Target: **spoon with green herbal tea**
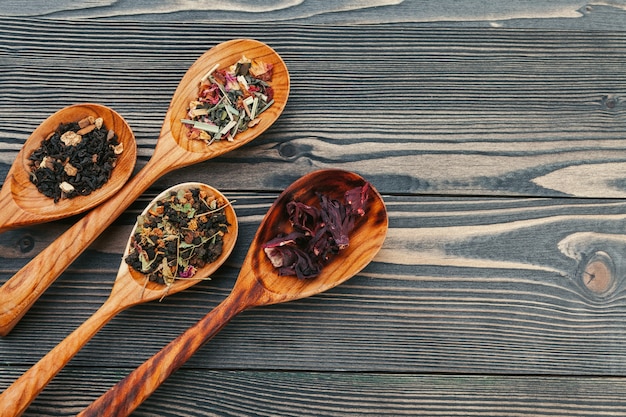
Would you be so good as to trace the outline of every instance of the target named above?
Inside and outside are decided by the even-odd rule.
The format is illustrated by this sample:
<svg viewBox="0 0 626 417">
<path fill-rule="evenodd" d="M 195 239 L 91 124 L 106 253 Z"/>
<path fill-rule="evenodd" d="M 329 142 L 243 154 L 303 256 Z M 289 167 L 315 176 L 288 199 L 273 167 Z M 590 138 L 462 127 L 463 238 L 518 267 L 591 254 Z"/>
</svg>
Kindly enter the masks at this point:
<svg viewBox="0 0 626 417">
<path fill-rule="evenodd" d="M 244 261 L 238 278 L 229 296 L 203 318 L 126 377 L 78 415 L 82 417 L 99 416 L 121 417 L 129 415 L 174 372 L 180 367 L 202 346 L 214 336 L 237 314 L 249 308 L 285 302 L 315 295 L 343 283 L 367 266 L 382 246 L 387 232 L 388 222 L 384 201 L 371 185 L 367 191 L 368 199 L 364 215 L 357 220 L 349 236 L 349 245 L 324 266 L 319 275 L 310 279 L 300 279 L 294 276 L 281 276 L 264 253 L 264 245 L 280 232 L 289 233 L 290 223 L 286 205 L 289 201 L 300 201 L 306 204 L 315 204 L 319 193 L 327 194 L 334 198 L 340 198 L 344 192 L 365 185 L 365 180 L 356 174 L 339 170 L 321 170 L 306 175 L 287 188 L 271 207 L 262 222 L 255 236 Z"/>
<path fill-rule="evenodd" d="M 102 203 L 118 191 L 130 177 L 134 169 L 137 155 L 135 138 L 131 129 L 121 115 L 106 106 L 90 103 L 85 103 L 68 106 L 52 114 L 35 129 L 23 145 L 8 173 L 0 192 L 0 233 L 11 229 L 60 219 L 81 213 Z M 84 122 L 80 128 L 86 133 L 81 138 L 86 138 L 97 127 L 94 123 L 99 117 L 103 123 L 98 129 L 113 131 L 117 137 L 119 153 L 115 159 L 115 166 L 110 172 L 110 176 L 102 186 L 87 195 L 80 195 L 70 198 L 62 198 L 55 202 L 54 198 L 44 195 L 30 179 L 33 167 L 29 158 L 54 131 L 62 124 Z M 84 171 L 79 167 L 72 176 L 77 179 L 76 172 L 85 177 Z M 66 164 L 68 170 L 78 168 Z M 90 182 L 97 181 L 93 177 Z"/>
<path fill-rule="evenodd" d="M 0 336 L 6 336 L 40 296 L 73 261 L 138 197 L 161 176 L 178 168 L 214 158 L 247 144 L 268 129 L 279 117 L 286 105 L 290 87 L 289 73 L 280 56 L 268 46 L 258 41 L 247 39 L 238 39 L 219 44 L 203 54 L 186 72 L 175 92 L 167 112 L 153 155 L 144 167 L 134 176 L 111 198 L 88 213 L 21 269 L 0 288 Z M 258 118 L 256 125 L 236 135 L 233 140 L 221 140 L 208 144 L 203 140 L 190 139 L 187 121 L 189 104 L 198 97 L 199 83 L 217 66 L 225 68 L 237 63 L 244 57 L 272 66 L 271 86 L 273 91 L 273 103 Z"/>
<path fill-rule="evenodd" d="M 184 183 L 175 186 L 158 195 L 144 210 L 134 227 L 124 252 L 125 259 L 136 247 L 135 233 L 146 229 L 141 219 L 145 219 L 148 213 L 159 216 L 157 202 L 163 202 L 167 197 L 197 189 L 201 197 L 195 198 L 200 209 L 186 210 L 185 215 L 189 214 L 190 223 L 196 223 L 197 230 L 203 230 L 197 224 L 203 221 L 207 228 L 218 228 L 212 223 L 220 222 L 222 230 L 221 241 L 214 253 L 215 259 L 199 267 L 191 277 L 170 274 L 163 284 L 147 280 L 147 276 L 129 266 L 124 258 L 121 263 L 110 296 L 94 314 L 5 390 L 0 396 L 0 410 L 9 415 L 21 415 L 36 397 L 54 377 L 97 332 L 118 313 L 132 306 L 154 300 L 160 300 L 165 296 L 179 292 L 211 276 L 226 260 L 233 250 L 238 234 L 238 224 L 235 212 L 229 201 L 217 190 L 207 185 L 199 183 Z M 210 240 L 215 236 L 205 236 L 206 248 L 216 244 Z M 179 242 L 176 246 L 185 247 L 184 242 Z"/>
</svg>

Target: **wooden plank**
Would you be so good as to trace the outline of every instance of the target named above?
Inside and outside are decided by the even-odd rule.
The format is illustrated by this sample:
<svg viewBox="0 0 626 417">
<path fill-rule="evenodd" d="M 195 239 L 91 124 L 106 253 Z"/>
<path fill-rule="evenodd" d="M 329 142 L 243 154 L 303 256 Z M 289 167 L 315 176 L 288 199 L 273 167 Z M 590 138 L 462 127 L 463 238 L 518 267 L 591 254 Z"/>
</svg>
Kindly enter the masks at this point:
<svg viewBox="0 0 626 417">
<path fill-rule="evenodd" d="M 279 191 L 299 176 L 316 168 L 333 167 L 355 170 L 371 180 L 384 195 L 390 210 L 390 233 L 384 248 L 368 269 L 337 289 L 307 300 L 250 311 L 236 318 L 138 411 L 137 415 L 277 415 L 456 415 L 624 415 L 623 374 L 626 358 L 624 338 L 625 215 L 624 100 L 626 93 L 625 14 L 622 6 L 563 2 L 490 5 L 446 1 L 417 9 L 417 2 L 335 2 L 332 6 L 311 2 L 251 12 L 187 11 L 169 2 L 115 6 L 96 0 L 78 8 L 66 2 L 4 4 L 0 16 L 0 178 L 4 177 L 24 138 L 48 114 L 67 104 L 89 100 L 111 105 L 128 119 L 138 136 L 142 166 L 150 155 L 172 93 L 184 71 L 200 53 L 217 42 L 245 35 L 270 43 L 285 59 L 292 76 L 292 93 L 285 114 L 268 133 L 237 153 L 165 176 L 74 263 L 9 336 L 0 340 L 0 391 L 96 310 L 108 294 L 134 216 L 157 191 L 176 182 L 201 179 L 237 197 L 241 225 L 240 245 L 228 263 L 214 278 L 180 294 L 124 312 L 107 325 L 52 382 L 26 415 L 72 415 L 226 297 L 261 218 Z M 6 279 L 69 226 L 70 220 L 0 234 L 0 283 Z"/>
<path fill-rule="evenodd" d="M 623 32 L 602 32 L 483 29 L 426 29 L 409 25 L 308 27 L 289 25 L 223 25 L 217 35 L 211 26 L 140 23 L 128 25 L 105 22 L 65 22 L 35 21 L 36 29 L 49 36 L 36 39 L 23 29 L 21 20 L 0 19 L 0 37 L 11 40 L 3 47 L 1 89 L 7 93 L 0 103 L 0 174 L 4 175 L 24 139 L 44 117 L 67 104 L 92 100 L 110 105 L 126 117 L 139 139 L 141 166 L 150 155 L 172 93 L 182 74 L 202 51 L 221 40 L 239 36 L 257 37 L 275 47 L 286 61 L 292 77 L 292 91 L 285 113 L 272 129 L 250 145 L 227 156 L 176 172 L 165 179 L 164 185 L 195 178 L 223 189 L 263 189 L 278 191 L 311 169 L 333 167 L 359 171 L 386 193 L 608 197 L 623 198 L 626 194 L 623 179 L 626 170 L 624 97 L 626 93 L 626 41 Z"/>
<path fill-rule="evenodd" d="M 41 0 L 30 1 L 26 3 L 12 0 L 4 0 L 2 15 L 26 18 L 37 18 L 42 17 L 65 20 L 106 19 L 115 21 L 206 22 L 216 24 L 227 22 L 264 23 L 269 22 L 314 24 L 319 25 L 403 23 L 418 23 L 424 25 L 437 25 L 449 27 L 469 25 L 483 27 L 572 28 L 593 30 L 604 29 L 623 29 L 626 16 L 624 5 L 617 2 L 594 2 L 563 0 L 547 2 L 536 0 L 521 2 L 484 2 L 477 0 L 464 1 L 442 0 L 435 3 L 426 3 L 415 0 L 344 1 L 322 2 L 307 1 L 297 2 L 265 2 L 252 5 L 248 2 L 235 0 L 227 3 L 211 3 L 177 2 L 169 0 L 123 3 L 106 0 L 96 0 L 77 4 L 71 0 L 48 2 Z"/>
<path fill-rule="evenodd" d="M 310 299 L 253 310 L 239 316 L 193 358 L 190 366 L 199 369 L 256 369 L 376 372 L 579 375 L 621 375 L 626 361 L 623 323 L 626 311 L 623 301 L 626 239 L 620 233 L 626 218 L 625 201 L 574 199 L 470 199 L 398 197 L 387 196 L 391 230 L 380 254 L 362 273 L 336 289 Z M 112 320 L 72 362 L 73 366 L 117 368 L 137 366 L 221 301 L 231 288 L 253 234 L 273 197 L 241 193 L 234 195 L 240 219 L 240 238 L 237 249 L 215 278 L 165 300 L 135 307 Z M 109 292 L 121 250 L 113 233 L 125 233 L 120 226 L 84 255 L 51 287 L 8 337 L 0 342 L 0 355 L 7 366 L 28 367 L 95 311 Z M 606 261 L 611 271 L 609 288 L 598 293 L 585 269 L 594 256 Z M 3 278 L 27 259 L 2 258 Z"/>
<path fill-rule="evenodd" d="M 184 367 L 176 373 L 135 412 L 132 416 L 204 416 L 208 415 L 231 416 L 249 415 L 268 416 L 388 416 L 411 415 L 448 416 L 457 415 L 470 416 L 505 415 L 514 417 L 537 416 L 617 416 L 626 413 L 626 402 L 623 395 L 626 387 L 622 378 L 551 378 L 547 377 L 440 375 L 425 376 L 401 374 L 244 371 L 222 371 L 200 372 Z M 113 372 L 99 369 L 83 370 L 73 369 L 69 374 L 52 382 L 50 386 L 32 405 L 23 416 L 74 416 L 122 377 L 129 370 L 121 369 Z M 0 367 L 0 382 L 16 376 L 15 370 Z"/>
</svg>

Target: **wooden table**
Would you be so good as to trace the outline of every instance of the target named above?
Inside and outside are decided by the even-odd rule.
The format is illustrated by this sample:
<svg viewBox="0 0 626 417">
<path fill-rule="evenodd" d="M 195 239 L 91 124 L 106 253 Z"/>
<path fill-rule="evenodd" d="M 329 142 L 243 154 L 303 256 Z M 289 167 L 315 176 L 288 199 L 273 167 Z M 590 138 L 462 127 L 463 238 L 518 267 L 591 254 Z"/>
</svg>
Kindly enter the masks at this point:
<svg viewBox="0 0 626 417">
<path fill-rule="evenodd" d="M 502 2 L 501 6 L 480 1 L 396 2 L 230 2 L 229 10 L 211 10 L 214 2 L 202 2 L 202 9 L 188 9 L 174 1 L 132 2 L 9 1 L 0 1 L 0 178 L 4 178 L 23 141 L 51 113 L 70 104 L 89 101 L 110 105 L 127 119 L 138 138 L 140 169 L 150 157 L 173 91 L 189 65 L 211 46 L 231 38 L 252 37 L 271 45 L 286 61 L 293 85 L 285 112 L 270 130 L 245 147 L 223 157 L 167 174 L 125 212 L 51 287 L 10 334 L 0 340 L 0 390 L 11 383 L 92 314 L 108 296 L 134 217 L 157 192 L 176 183 L 192 180 L 207 182 L 235 200 L 241 228 L 237 249 L 212 281 L 203 282 L 182 293 L 125 311 L 103 328 L 34 401 L 25 416 L 63 416 L 77 413 L 219 303 L 228 294 L 260 220 L 278 194 L 295 179 L 315 169 L 335 167 L 359 172 L 385 196 L 391 224 L 384 248 L 362 273 L 332 291 L 305 300 L 248 311 L 237 317 L 138 409 L 137 416 L 279 415 L 308 416 L 417 415 L 600 416 L 626 414 L 626 8 L 623 2 Z M 70 219 L 0 234 L 0 282 L 4 282 L 75 221 Z"/>
</svg>

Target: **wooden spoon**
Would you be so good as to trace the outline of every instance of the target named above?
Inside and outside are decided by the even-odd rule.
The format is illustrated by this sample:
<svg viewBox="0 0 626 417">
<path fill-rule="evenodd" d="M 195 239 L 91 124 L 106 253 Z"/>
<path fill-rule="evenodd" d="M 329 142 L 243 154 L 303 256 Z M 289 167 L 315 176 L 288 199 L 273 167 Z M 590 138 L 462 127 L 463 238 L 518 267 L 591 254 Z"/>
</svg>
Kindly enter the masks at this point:
<svg viewBox="0 0 626 417">
<path fill-rule="evenodd" d="M 189 69 L 182 79 L 174 94 L 152 157 L 140 172 L 128 181 L 117 194 L 87 214 L 21 269 L 0 288 L 0 336 L 7 335 L 37 299 L 72 262 L 138 197 L 159 177 L 175 169 L 222 155 L 251 141 L 269 128 L 282 112 L 286 104 L 290 87 L 290 81 L 286 66 L 278 54 L 265 44 L 254 40 L 240 39 L 219 44 L 202 55 Z M 260 123 L 254 127 L 237 134 L 233 142 L 221 141 L 208 145 L 201 141 L 188 140 L 186 133 L 187 129 L 180 121 L 186 115 L 188 103 L 197 97 L 199 81 L 216 64 L 225 67 L 238 61 L 244 55 L 251 59 L 258 59 L 275 66 L 271 83 L 274 90 L 274 104 L 262 114 Z"/>
<path fill-rule="evenodd" d="M 285 206 L 288 201 L 294 199 L 307 203 L 312 203 L 317 200 L 316 191 L 341 199 L 346 190 L 363 184 L 364 180 L 356 174 L 337 170 L 316 171 L 303 177 L 290 186 L 274 203 L 265 217 L 252 243 L 232 292 L 225 300 L 203 318 L 117 384 L 83 411 L 78 416 L 127 416 L 135 409 L 173 373 L 189 359 L 200 347 L 214 336 L 237 314 L 251 307 L 274 304 L 299 299 L 323 292 L 345 281 L 359 272 L 373 259 L 381 247 L 386 235 L 388 220 L 383 200 L 374 188 L 370 188 L 366 215 L 359 220 L 350 236 L 349 246 L 338 254 L 322 271 L 321 275 L 307 281 L 289 276 L 279 276 L 264 254 L 262 245 L 278 233 L 289 228 Z"/>
<path fill-rule="evenodd" d="M 198 183 L 183 183 L 166 190 L 154 199 L 146 208 L 142 214 L 146 214 L 156 201 L 165 197 L 169 192 L 181 189 L 198 188 L 205 190 L 208 194 L 216 197 L 222 204 L 226 204 L 224 211 L 229 224 L 228 231 L 223 238 L 223 250 L 217 260 L 198 269 L 195 276 L 200 278 L 176 279 L 170 287 L 164 285 L 146 281 L 146 276 L 132 269 L 122 260 L 111 294 L 102 306 L 78 328 L 68 336 L 37 363 L 27 371 L 0 395 L 0 408 L 2 415 L 18 416 L 22 414 L 36 397 L 53 378 L 102 327 L 118 313 L 132 306 L 160 298 L 167 294 L 177 293 L 191 286 L 214 273 L 226 260 L 234 248 L 238 233 L 238 224 L 234 209 L 220 192 L 207 185 Z M 130 237 L 124 253 L 129 254 L 131 240 Z"/>
<path fill-rule="evenodd" d="M 8 173 L 0 191 L 0 233 L 18 227 L 46 222 L 79 214 L 103 202 L 117 192 L 126 182 L 133 172 L 137 155 L 135 138 L 131 129 L 123 118 L 114 110 L 99 104 L 86 103 L 73 105 L 62 109 L 50 116 L 36 128 L 23 145 Z M 101 117 L 106 128 L 114 130 L 125 150 L 120 154 L 110 179 L 99 189 L 86 196 L 79 196 L 69 199 L 62 199 L 55 203 L 53 199 L 43 195 L 29 179 L 30 167 L 28 157 L 40 146 L 42 141 L 62 123 L 78 122 L 88 116 Z"/>
</svg>

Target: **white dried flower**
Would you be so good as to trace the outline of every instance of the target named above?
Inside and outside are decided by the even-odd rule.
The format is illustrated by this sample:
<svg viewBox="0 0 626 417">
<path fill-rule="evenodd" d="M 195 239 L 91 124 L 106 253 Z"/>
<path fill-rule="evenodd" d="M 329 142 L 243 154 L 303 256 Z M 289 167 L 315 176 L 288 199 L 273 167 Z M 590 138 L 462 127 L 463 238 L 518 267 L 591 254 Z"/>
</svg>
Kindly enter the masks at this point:
<svg viewBox="0 0 626 417">
<path fill-rule="evenodd" d="M 82 141 L 82 136 L 79 135 L 75 132 L 71 131 L 67 131 L 60 138 L 63 143 L 67 146 L 74 146 L 78 144 Z"/>
<path fill-rule="evenodd" d="M 65 182 L 60 183 L 59 186 L 61 190 L 65 193 L 69 193 L 75 190 L 75 189 L 72 185 L 67 182 L 63 181 Z"/>
<path fill-rule="evenodd" d="M 47 168 L 53 170 L 54 168 L 54 158 L 48 156 L 44 156 L 41 161 L 39 165 L 39 168 L 44 169 L 42 168 Z"/>
</svg>

